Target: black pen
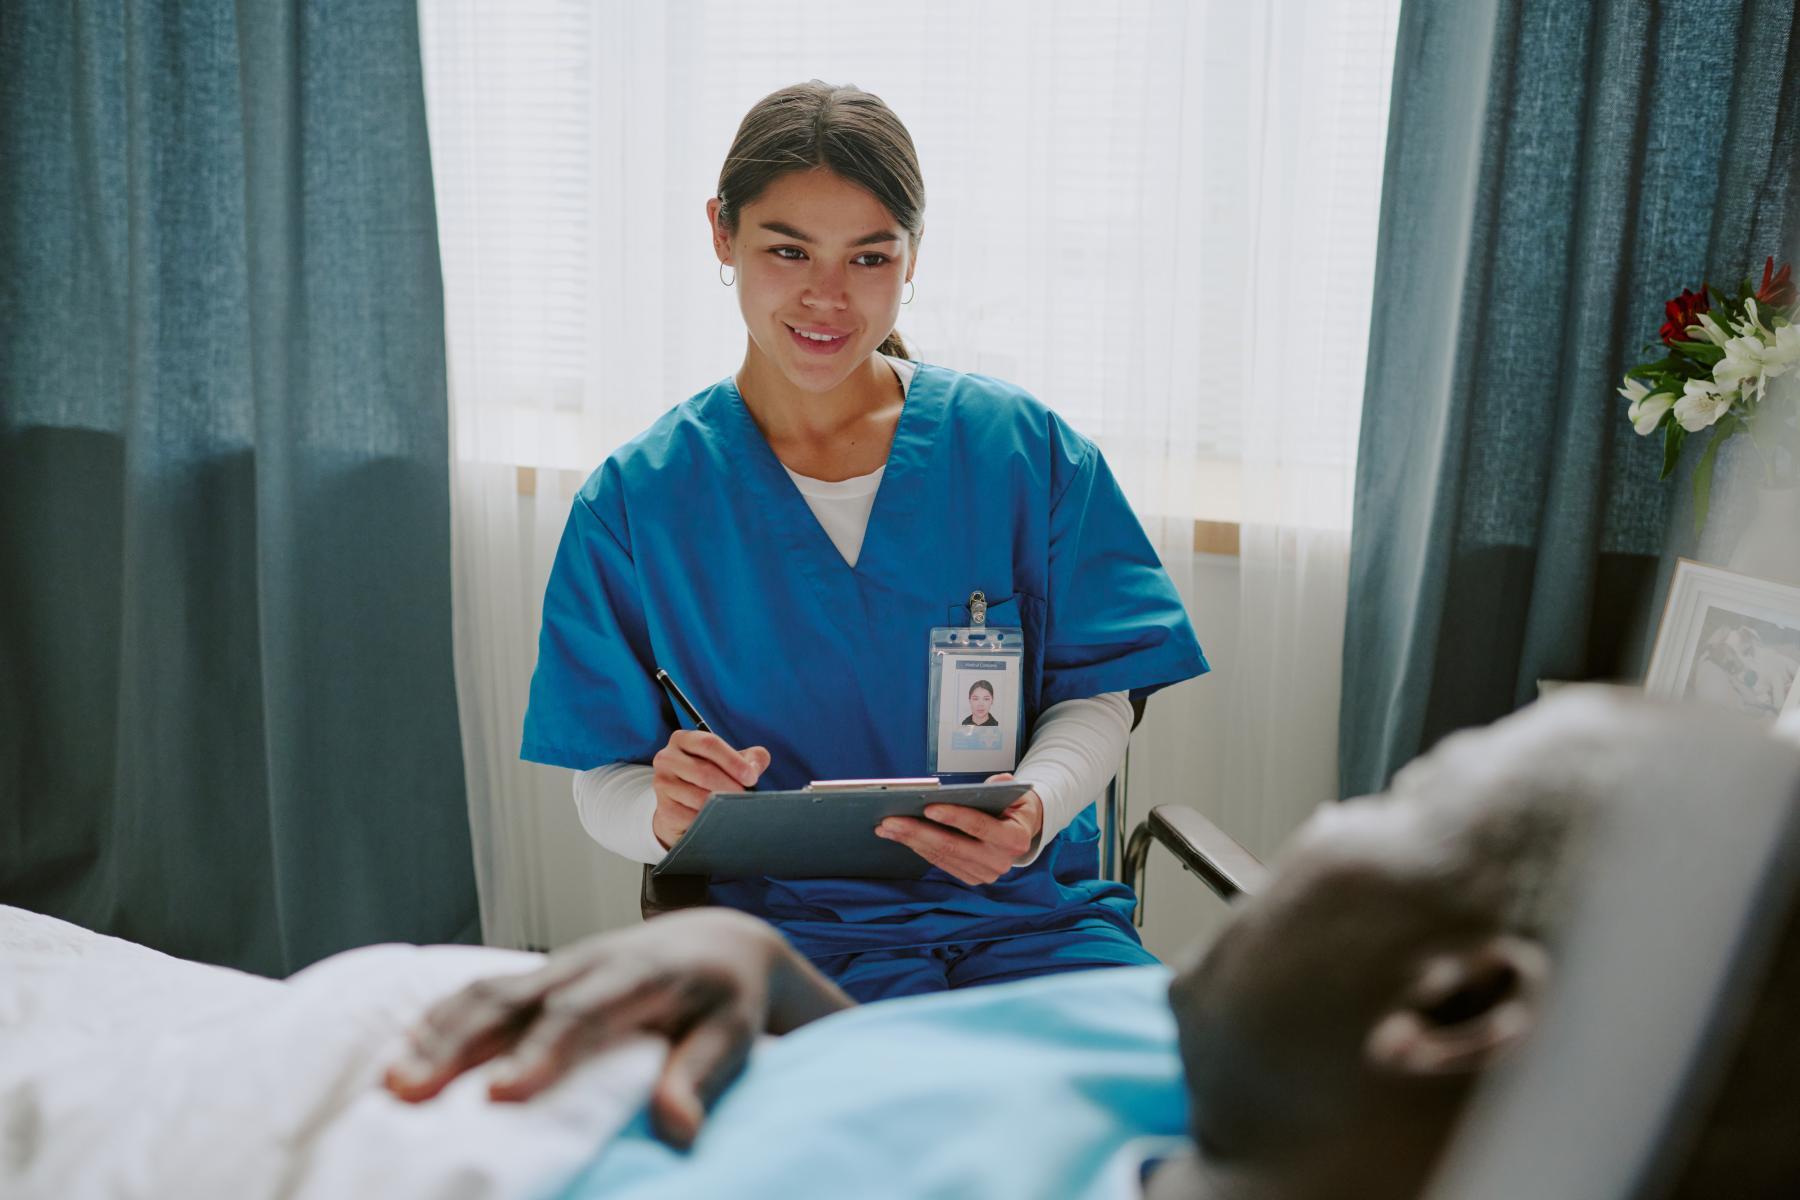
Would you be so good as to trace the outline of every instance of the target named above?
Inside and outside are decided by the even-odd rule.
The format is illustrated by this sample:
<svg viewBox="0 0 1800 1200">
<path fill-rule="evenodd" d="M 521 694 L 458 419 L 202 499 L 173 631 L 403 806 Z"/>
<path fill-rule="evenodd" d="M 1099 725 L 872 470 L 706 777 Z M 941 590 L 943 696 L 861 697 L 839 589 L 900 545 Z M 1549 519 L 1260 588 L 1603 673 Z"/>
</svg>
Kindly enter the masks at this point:
<svg viewBox="0 0 1800 1200">
<path fill-rule="evenodd" d="M 659 666 L 655 672 L 655 678 L 678 708 L 688 716 L 698 731 L 712 733 L 711 728 L 668 673 Z"/>
<path fill-rule="evenodd" d="M 655 678 L 678 708 L 686 714 L 699 732 L 714 733 L 711 728 L 668 673 L 659 667 L 655 670 Z M 755 783 L 747 785 L 747 790 L 755 790 Z"/>
</svg>

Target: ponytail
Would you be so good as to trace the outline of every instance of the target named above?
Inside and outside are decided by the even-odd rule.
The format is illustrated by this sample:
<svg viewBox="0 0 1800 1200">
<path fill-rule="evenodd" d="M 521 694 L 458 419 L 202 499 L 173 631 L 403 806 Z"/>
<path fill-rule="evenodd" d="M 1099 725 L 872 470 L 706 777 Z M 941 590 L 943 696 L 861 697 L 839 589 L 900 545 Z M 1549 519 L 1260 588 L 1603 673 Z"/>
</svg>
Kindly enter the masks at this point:
<svg viewBox="0 0 1800 1200">
<path fill-rule="evenodd" d="M 911 361 L 912 356 L 897 329 L 889 333 L 878 348 L 878 353 Z"/>
</svg>

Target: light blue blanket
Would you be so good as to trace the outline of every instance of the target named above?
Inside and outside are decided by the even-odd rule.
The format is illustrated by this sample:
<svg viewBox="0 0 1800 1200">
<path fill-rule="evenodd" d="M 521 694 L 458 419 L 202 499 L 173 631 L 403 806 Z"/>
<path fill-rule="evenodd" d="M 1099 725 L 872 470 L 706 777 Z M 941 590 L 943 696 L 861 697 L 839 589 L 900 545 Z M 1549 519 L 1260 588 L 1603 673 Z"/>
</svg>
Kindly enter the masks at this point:
<svg viewBox="0 0 1800 1200">
<path fill-rule="evenodd" d="M 897 1197 L 1064 1198 L 1134 1194 L 1142 1139 L 1183 1134 L 1188 1106 L 1166 994 L 1169 972 L 1160 966 L 1096 970 L 878 1003 L 833 1016 L 760 1048 L 745 1073 L 716 1106 L 692 1152 L 683 1154 L 656 1142 L 642 1114 L 562 1194 L 569 1200 L 622 1197 Z"/>
</svg>

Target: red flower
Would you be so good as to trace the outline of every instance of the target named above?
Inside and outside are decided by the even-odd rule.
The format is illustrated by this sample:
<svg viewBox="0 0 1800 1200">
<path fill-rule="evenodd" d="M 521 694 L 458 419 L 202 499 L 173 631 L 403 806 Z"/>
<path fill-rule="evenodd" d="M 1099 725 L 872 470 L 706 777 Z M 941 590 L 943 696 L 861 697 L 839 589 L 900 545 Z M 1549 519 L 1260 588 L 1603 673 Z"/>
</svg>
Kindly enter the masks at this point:
<svg viewBox="0 0 1800 1200">
<path fill-rule="evenodd" d="M 1790 280 L 1791 264 L 1783 264 L 1779 272 L 1775 272 L 1773 259 L 1771 255 L 1766 259 L 1762 282 L 1754 296 L 1759 304 L 1783 307 L 1794 302 L 1796 295 L 1795 287 Z"/>
<path fill-rule="evenodd" d="M 1684 288 L 1680 296 L 1665 303 L 1665 312 L 1668 319 L 1660 328 L 1660 335 L 1664 344 L 1691 339 L 1687 331 L 1689 326 L 1697 324 L 1697 315 L 1709 311 L 1710 304 L 1704 282 L 1698 294 Z"/>
</svg>

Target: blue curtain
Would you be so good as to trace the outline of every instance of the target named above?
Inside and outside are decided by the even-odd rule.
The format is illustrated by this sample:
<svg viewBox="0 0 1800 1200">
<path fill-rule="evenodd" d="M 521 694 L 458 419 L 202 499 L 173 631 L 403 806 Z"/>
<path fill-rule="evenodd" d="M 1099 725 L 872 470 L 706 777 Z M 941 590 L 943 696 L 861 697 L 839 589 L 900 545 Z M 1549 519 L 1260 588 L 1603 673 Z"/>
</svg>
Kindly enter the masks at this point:
<svg viewBox="0 0 1800 1200">
<path fill-rule="evenodd" d="M 1340 782 L 1346 796 L 1371 791 L 1446 731 L 1491 720 L 1534 698 L 1539 678 L 1638 677 L 1666 539 L 1684 535 L 1669 519 L 1684 487 L 1658 483 L 1661 440 L 1636 438 L 1613 389 L 1661 324 L 1663 300 L 1700 280 L 1733 281 L 1794 245 L 1800 189 L 1795 183 L 1800 61 L 1792 0 L 1409 0 L 1401 14 L 1378 250 L 1376 291 L 1357 476 L 1340 732 Z"/>
<path fill-rule="evenodd" d="M 415 8 L 398 0 L 255 4 L 9 1 L 0 14 L 0 900 L 193 957 L 279 975 L 346 946 L 381 940 L 471 940 L 477 915 L 452 673 L 445 378 L 441 294 Z"/>
</svg>

